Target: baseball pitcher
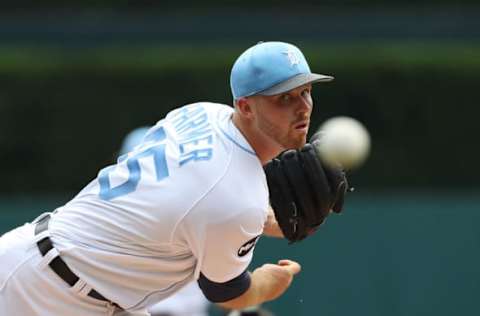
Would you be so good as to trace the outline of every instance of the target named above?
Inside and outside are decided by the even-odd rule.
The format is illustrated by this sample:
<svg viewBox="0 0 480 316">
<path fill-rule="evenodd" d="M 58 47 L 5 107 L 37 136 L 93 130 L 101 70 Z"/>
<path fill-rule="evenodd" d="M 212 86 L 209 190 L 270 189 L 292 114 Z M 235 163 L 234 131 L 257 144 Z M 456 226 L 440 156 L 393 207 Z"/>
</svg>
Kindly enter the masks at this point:
<svg viewBox="0 0 480 316">
<path fill-rule="evenodd" d="M 282 235 L 293 242 L 301 240 L 313 232 L 332 211 L 341 212 L 347 183 L 343 172 L 324 167 L 313 145 L 306 144 L 313 102 L 311 96 L 312 83 L 330 81 L 332 77 L 312 73 L 301 51 L 291 44 L 280 42 L 264 42 L 247 49 L 234 63 L 230 80 L 235 106 L 204 102 L 194 103 L 173 110 L 149 130 L 141 143 L 113 164 L 100 170 L 97 177 L 65 205 L 5 234 L 0 240 L 0 315 L 61 316 L 148 315 L 147 308 L 171 295 L 190 282 L 196 281 L 208 299 L 227 308 L 236 309 L 259 304 L 279 297 L 290 285 L 301 266 L 296 262 L 286 259 L 248 271 L 256 242 L 262 234 Z M 268 211 L 271 203 L 274 214 Z"/>
</svg>

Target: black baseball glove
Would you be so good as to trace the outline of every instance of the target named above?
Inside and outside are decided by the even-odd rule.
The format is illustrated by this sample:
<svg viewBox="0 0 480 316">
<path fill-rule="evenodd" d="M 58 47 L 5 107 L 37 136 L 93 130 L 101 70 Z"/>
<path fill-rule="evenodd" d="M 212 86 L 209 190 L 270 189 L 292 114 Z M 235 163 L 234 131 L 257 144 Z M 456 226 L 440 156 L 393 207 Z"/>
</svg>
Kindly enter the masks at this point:
<svg viewBox="0 0 480 316">
<path fill-rule="evenodd" d="M 274 211 L 276 219 L 285 237 L 291 242 L 301 241 L 314 231 L 322 224 L 331 211 L 338 213 L 342 212 L 345 194 L 348 188 L 348 182 L 342 169 L 322 164 L 320 157 L 314 146 L 319 144 L 314 141 L 314 145 L 307 143 L 303 148 L 296 150 L 287 150 L 264 166 L 270 195 L 270 203 Z"/>
</svg>

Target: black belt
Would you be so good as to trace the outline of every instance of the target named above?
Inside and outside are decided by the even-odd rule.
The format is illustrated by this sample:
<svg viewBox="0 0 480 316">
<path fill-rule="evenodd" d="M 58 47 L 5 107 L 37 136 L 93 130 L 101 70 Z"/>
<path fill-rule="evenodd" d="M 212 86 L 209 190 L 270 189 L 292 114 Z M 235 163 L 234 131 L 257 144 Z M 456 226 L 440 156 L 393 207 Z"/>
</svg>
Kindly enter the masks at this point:
<svg viewBox="0 0 480 316">
<path fill-rule="evenodd" d="M 63 260 L 58 256 L 49 262 L 50 268 L 62 279 L 71 286 L 73 286 L 79 281 L 79 277 L 73 273 Z M 53 248 L 53 245 L 50 238 L 48 236 L 36 242 L 42 256 L 46 256 L 44 255 Z M 36 224 L 35 231 L 35 236 L 47 230 L 48 228 L 48 223 L 50 219 L 49 215 L 43 218 Z M 116 306 L 119 306 L 112 302 L 99 293 L 95 290 L 91 289 L 87 295 L 93 298 L 104 301 L 109 302 Z"/>
</svg>

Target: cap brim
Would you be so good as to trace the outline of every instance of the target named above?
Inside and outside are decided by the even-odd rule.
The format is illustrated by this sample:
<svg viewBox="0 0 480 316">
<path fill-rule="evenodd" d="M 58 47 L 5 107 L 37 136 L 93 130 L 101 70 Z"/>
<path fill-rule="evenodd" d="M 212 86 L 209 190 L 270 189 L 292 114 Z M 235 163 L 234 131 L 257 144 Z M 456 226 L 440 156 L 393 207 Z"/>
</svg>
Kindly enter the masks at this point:
<svg viewBox="0 0 480 316">
<path fill-rule="evenodd" d="M 283 93 L 296 88 L 303 85 L 315 83 L 320 82 L 327 82 L 332 81 L 335 77 L 318 74 L 310 73 L 308 74 L 300 74 L 288 79 L 265 90 L 264 90 L 254 94 L 259 95 L 264 95 L 268 96 Z"/>
</svg>

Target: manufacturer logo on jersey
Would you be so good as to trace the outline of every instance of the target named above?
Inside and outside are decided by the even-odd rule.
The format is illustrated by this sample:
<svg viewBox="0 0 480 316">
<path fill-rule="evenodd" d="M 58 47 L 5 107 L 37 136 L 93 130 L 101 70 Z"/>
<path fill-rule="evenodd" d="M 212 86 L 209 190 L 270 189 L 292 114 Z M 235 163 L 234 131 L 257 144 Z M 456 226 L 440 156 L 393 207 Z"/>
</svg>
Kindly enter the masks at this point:
<svg viewBox="0 0 480 316">
<path fill-rule="evenodd" d="M 258 235 L 245 243 L 239 248 L 238 253 L 237 251 L 238 256 L 242 257 L 249 253 L 254 247 L 260 235 Z"/>
</svg>

